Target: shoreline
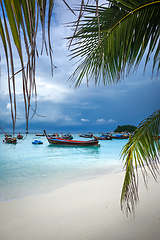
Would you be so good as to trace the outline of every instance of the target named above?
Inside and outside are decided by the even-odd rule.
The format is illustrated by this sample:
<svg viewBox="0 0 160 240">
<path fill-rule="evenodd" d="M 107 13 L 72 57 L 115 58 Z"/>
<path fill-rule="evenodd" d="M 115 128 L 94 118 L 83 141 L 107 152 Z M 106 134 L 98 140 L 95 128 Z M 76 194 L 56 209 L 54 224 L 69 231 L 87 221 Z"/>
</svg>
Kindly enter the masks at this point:
<svg viewBox="0 0 160 240">
<path fill-rule="evenodd" d="M 27 197 L 33 197 L 38 196 L 44 194 L 49 194 L 60 188 L 67 187 L 69 185 L 77 182 L 86 181 L 99 178 L 104 176 L 118 173 L 123 172 L 123 169 L 119 170 L 114 170 L 111 172 L 100 174 L 95 175 L 90 177 L 88 176 L 89 177 L 85 177 L 81 179 L 76 180 L 78 179 L 73 180 L 73 179 L 69 181 L 62 184 L 58 185 L 51 190 L 47 191 L 43 190 L 43 192 L 39 193 L 33 193 L 33 194 L 20 197 L 8 199 L 6 200 L 0 201 L 0 205 L 2 203 L 18 200 L 19 200 L 23 199 Z"/>
<path fill-rule="evenodd" d="M 1 214 L 0 223 L 0 239 L 7 240 L 9 239 L 14 240 L 27 240 L 31 239 L 38 240 L 75 240 L 79 239 L 88 240 L 121 240 L 119 239 L 128 240 L 151 240 L 149 239 L 159 240 L 160 234 L 160 208 L 159 210 L 160 200 L 159 183 L 157 183 L 150 177 L 148 184 L 148 192 L 146 189 L 139 175 L 139 194 L 140 200 L 136 209 L 134 219 L 128 218 L 123 214 L 120 208 L 120 197 L 122 185 L 123 184 L 124 172 L 120 172 L 104 175 L 100 177 L 71 183 L 63 187 L 53 190 L 52 192 L 23 198 L 0 203 L 0 210 Z M 156 179 L 160 182 L 160 176 Z"/>
</svg>

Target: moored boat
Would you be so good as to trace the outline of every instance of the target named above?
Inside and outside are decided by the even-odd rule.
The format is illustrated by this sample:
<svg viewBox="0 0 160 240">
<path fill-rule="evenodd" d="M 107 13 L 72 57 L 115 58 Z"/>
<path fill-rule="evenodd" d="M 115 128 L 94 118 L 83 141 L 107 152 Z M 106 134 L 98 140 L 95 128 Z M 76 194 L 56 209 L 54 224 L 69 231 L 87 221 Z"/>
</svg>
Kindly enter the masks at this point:
<svg viewBox="0 0 160 240">
<path fill-rule="evenodd" d="M 82 134 L 79 134 L 79 137 L 90 138 L 92 138 L 93 134 L 94 133 L 84 134 L 86 133 Z"/>
<path fill-rule="evenodd" d="M 112 140 L 112 137 L 108 136 L 109 135 L 103 136 L 104 135 L 98 136 L 94 136 L 93 134 L 93 138 L 97 140 Z"/>
<path fill-rule="evenodd" d="M 36 136 L 45 136 L 45 134 L 37 134 L 35 133 Z"/>
<path fill-rule="evenodd" d="M 17 142 L 17 138 L 15 137 L 11 138 L 13 137 L 10 135 L 5 134 L 5 139 L 2 141 L 6 143 L 16 144 Z"/>
<path fill-rule="evenodd" d="M 129 135 L 125 135 L 121 134 L 114 135 L 110 134 L 112 135 L 107 135 L 109 136 L 113 139 L 128 139 L 129 137 Z"/>
<path fill-rule="evenodd" d="M 102 136 L 108 136 L 108 133 L 104 132 L 106 133 L 101 133 Z"/>
<path fill-rule="evenodd" d="M 73 138 L 74 137 L 70 134 L 62 134 L 61 132 L 61 138 L 64 139 L 72 140 Z M 57 136 L 56 135 L 56 137 L 57 137 Z"/>
<path fill-rule="evenodd" d="M 40 140 L 35 140 L 31 143 L 34 144 L 42 144 L 44 143 Z"/>
<path fill-rule="evenodd" d="M 53 145 L 72 146 L 99 146 L 99 142 L 98 141 L 94 139 L 94 140 L 85 141 L 71 140 L 66 139 L 58 138 L 51 137 L 46 134 L 45 129 L 44 132 L 49 143 Z"/>
<path fill-rule="evenodd" d="M 59 134 L 55 133 L 51 134 L 50 134 L 47 136 L 59 138 Z M 44 135 L 45 135 L 45 134 L 44 133 Z"/>
<path fill-rule="evenodd" d="M 20 133 L 20 131 L 18 135 L 17 134 L 17 139 L 23 139 L 23 137 Z"/>
</svg>

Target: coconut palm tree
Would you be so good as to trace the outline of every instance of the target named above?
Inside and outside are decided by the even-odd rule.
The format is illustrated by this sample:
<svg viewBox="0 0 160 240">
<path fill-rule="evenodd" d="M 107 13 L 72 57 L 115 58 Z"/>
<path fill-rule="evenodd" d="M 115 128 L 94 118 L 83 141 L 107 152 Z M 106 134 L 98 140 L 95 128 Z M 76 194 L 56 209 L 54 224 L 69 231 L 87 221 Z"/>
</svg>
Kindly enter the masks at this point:
<svg viewBox="0 0 160 240">
<path fill-rule="evenodd" d="M 76 26 L 76 30 L 73 36 L 69 38 L 71 47 L 71 59 L 80 58 L 80 63 L 69 79 L 75 84 L 75 87 L 79 87 L 83 79 L 86 79 L 88 85 L 90 81 L 94 81 L 95 85 L 101 84 L 108 85 L 118 82 L 136 71 L 143 58 L 144 64 L 144 72 L 151 57 L 153 62 L 151 73 L 151 77 L 157 77 L 159 73 L 160 65 L 160 1 L 142 0 L 144 1 L 130 0 L 108 0 L 107 4 L 99 7 L 90 5 L 85 6 L 85 11 L 84 18 Z M 156 181 L 156 179 L 159 168 L 160 143 L 159 138 L 160 116 L 160 110 L 156 110 L 151 116 L 141 122 L 132 136 L 130 136 L 129 140 L 122 150 L 121 157 L 125 162 L 124 166 L 126 171 L 121 196 L 121 208 L 128 215 L 129 212 L 134 214 L 135 206 L 139 199 L 138 190 L 138 168 L 140 166 L 146 186 L 147 186 L 148 169 Z"/>
</svg>

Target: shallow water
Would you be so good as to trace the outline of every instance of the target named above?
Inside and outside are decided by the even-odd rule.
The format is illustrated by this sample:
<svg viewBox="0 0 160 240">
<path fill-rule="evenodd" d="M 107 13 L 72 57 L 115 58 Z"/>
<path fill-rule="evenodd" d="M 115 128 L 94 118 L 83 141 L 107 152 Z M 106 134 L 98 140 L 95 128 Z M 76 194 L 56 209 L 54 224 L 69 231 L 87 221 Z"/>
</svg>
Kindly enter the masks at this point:
<svg viewBox="0 0 160 240">
<path fill-rule="evenodd" d="M 106 174 L 123 170 L 123 164 L 120 158 L 120 154 L 122 147 L 126 144 L 128 140 L 115 140 L 117 139 L 99 141 L 100 147 L 66 147 L 51 146 L 45 137 L 36 137 L 35 134 L 28 134 L 24 140 L 18 140 L 18 144 L 7 144 L 3 142 L 4 135 L 0 133 L 0 202 L 6 201 L 32 195 L 50 192 L 71 182 L 93 178 Z M 43 141 L 43 145 L 37 145 L 31 144 L 35 139 Z M 74 139 L 85 140 L 90 140 L 88 139 L 80 138 L 77 134 L 73 134 Z"/>
</svg>

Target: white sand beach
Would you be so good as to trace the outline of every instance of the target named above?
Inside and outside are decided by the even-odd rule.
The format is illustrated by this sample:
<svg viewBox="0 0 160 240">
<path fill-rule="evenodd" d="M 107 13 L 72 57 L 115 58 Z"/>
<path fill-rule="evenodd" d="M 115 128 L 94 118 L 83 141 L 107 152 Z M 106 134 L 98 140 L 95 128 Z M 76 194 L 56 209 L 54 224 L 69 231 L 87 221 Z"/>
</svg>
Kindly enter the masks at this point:
<svg viewBox="0 0 160 240">
<path fill-rule="evenodd" d="M 76 182 L 55 190 L 51 193 L 36 196 L 26 197 L 21 199 L 0 203 L 0 240 L 79 240 L 136 240 L 160 240 L 160 185 L 151 178 L 149 179 L 148 192 L 146 189 L 142 181 L 140 181 L 140 189 L 139 193 L 140 197 L 140 201 L 136 209 L 136 215 L 134 219 L 128 218 L 123 214 L 120 208 L 120 196 L 122 184 L 123 182 L 124 172 L 102 176 L 99 178 Z M 158 179 L 160 183 L 160 177 Z"/>
</svg>

